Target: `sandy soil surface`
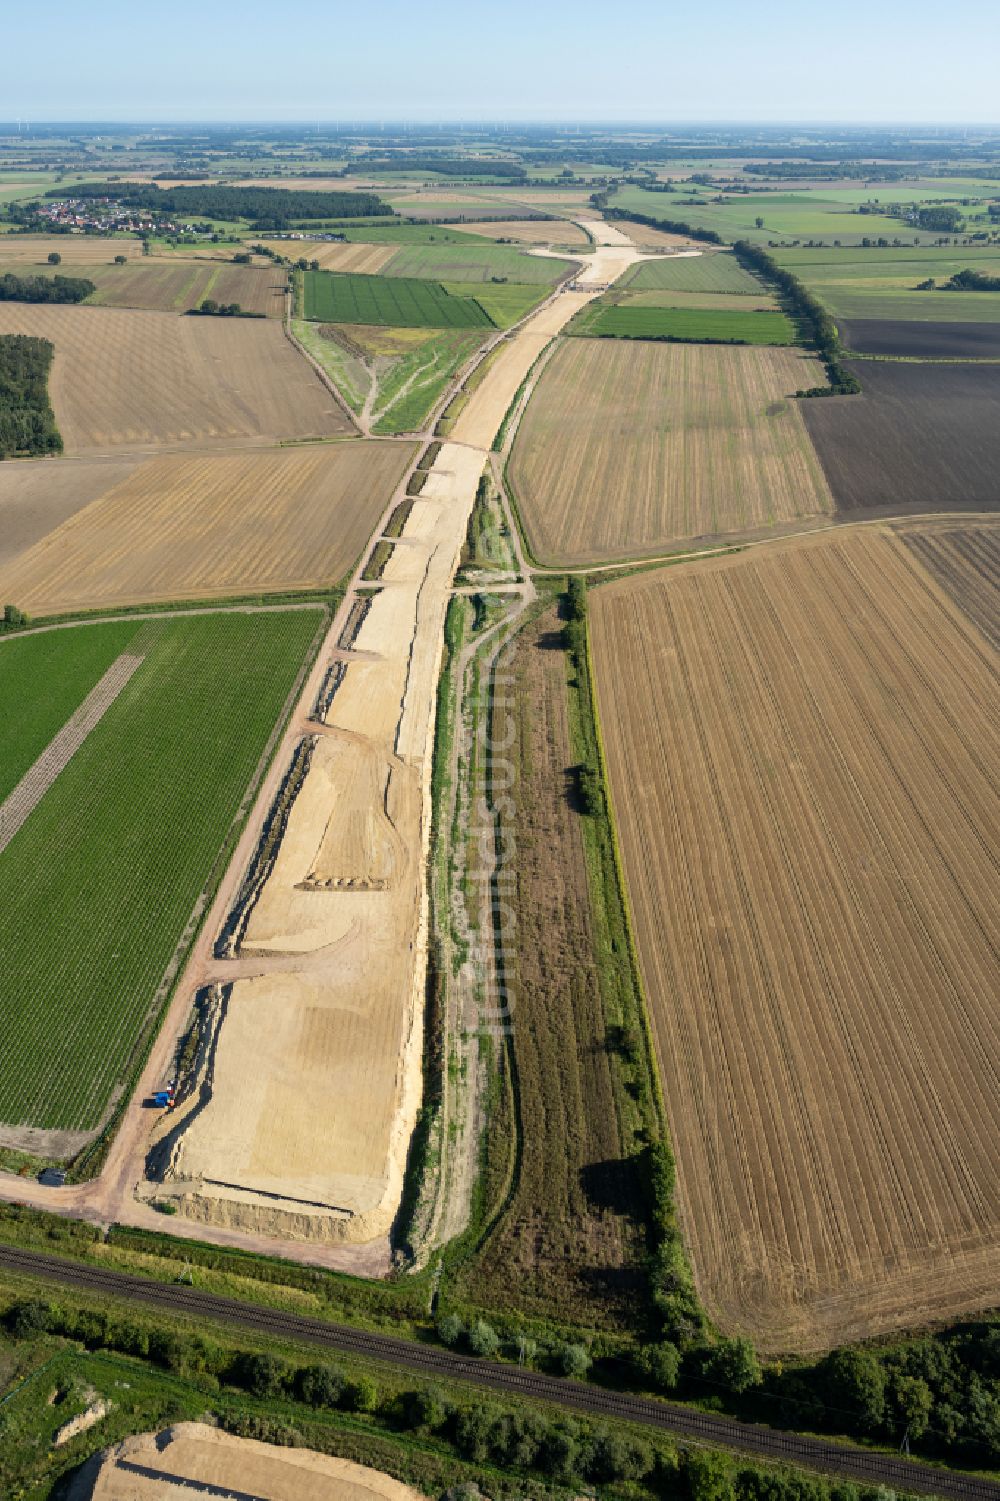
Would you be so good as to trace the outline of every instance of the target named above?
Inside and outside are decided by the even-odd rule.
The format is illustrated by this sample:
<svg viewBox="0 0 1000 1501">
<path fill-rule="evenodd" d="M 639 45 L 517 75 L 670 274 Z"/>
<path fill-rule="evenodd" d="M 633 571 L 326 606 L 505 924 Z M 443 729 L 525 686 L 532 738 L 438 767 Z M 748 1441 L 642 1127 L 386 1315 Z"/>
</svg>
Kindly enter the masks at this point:
<svg viewBox="0 0 1000 1501">
<path fill-rule="evenodd" d="M 183 1422 L 158 1434 L 143 1434 L 128 1438 L 89 1461 L 70 1486 L 69 1501 L 179 1501 L 198 1496 L 251 1495 L 259 1501 L 423 1501 L 419 1493 L 377 1470 L 305 1449 L 280 1448 L 252 1440 L 237 1438 L 205 1424 Z"/>
<path fill-rule="evenodd" d="M 382 583 L 346 657 L 347 673 L 330 706 L 271 871 L 244 931 L 239 955 L 285 956 L 285 967 L 234 981 L 216 1043 L 209 1096 L 171 1146 L 166 1191 L 177 1195 L 183 1213 L 278 1230 L 292 1238 L 371 1239 L 387 1232 L 398 1205 L 405 1155 L 419 1099 L 420 1024 L 425 916 L 419 854 L 426 842 L 423 785 L 429 773 L 433 705 L 447 597 L 484 457 L 475 451 L 444 444 L 384 573 Z M 364 685 L 359 699 L 351 689 L 359 671 Z M 269 1065 L 259 1066 L 263 1041 Z"/>
</svg>

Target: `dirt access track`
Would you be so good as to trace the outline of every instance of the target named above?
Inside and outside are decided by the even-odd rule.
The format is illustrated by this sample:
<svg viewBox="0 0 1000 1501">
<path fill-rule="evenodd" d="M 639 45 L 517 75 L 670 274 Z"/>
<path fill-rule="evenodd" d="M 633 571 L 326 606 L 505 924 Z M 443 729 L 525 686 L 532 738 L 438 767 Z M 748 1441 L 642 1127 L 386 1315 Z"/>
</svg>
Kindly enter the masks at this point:
<svg viewBox="0 0 1000 1501">
<path fill-rule="evenodd" d="M 377 587 L 362 584 L 359 569 L 325 640 L 179 986 L 99 1180 L 54 1192 L 8 1180 L 9 1197 L 105 1222 L 115 1220 L 373 1274 L 388 1267 L 388 1233 L 399 1204 L 407 1149 L 420 1101 L 431 759 L 444 618 L 475 492 L 497 429 L 541 349 L 600 289 L 641 255 L 615 229 L 594 225 L 609 245 L 596 248 L 571 290 L 558 290 L 530 319 L 499 341 L 504 346 L 442 446 Z M 168 1076 L 197 994 L 208 997 L 199 1071 L 172 1114 L 159 1119 L 152 1141 L 143 1099 Z M 265 829 L 281 835 L 263 864 L 257 858 Z M 151 1205 L 166 1198 L 179 1212 L 166 1218 Z M 215 957 L 216 941 L 225 929 L 228 957 Z M 286 789 L 281 817 L 272 818 L 276 795 Z"/>
</svg>

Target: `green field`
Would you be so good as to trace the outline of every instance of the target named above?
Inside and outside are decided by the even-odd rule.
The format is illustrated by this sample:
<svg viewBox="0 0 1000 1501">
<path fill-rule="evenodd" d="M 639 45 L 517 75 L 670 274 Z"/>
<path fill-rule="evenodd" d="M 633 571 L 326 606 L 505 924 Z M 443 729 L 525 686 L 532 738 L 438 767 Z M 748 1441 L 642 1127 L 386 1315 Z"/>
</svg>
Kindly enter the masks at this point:
<svg viewBox="0 0 1000 1501">
<path fill-rule="evenodd" d="M 673 257 L 638 264 L 620 280 L 619 286 L 634 291 L 656 290 L 759 294 L 764 290 L 760 281 L 744 268 L 731 252 L 722 251 L 694 256 Z"/>
<path fill-rule="evenodd" d="M 121 651 L 144 655 L 144 661 L 0 855 L 0 1010 L 4 1019 L 0 1066 L 0 1120 L 8 1124 L 87 1131 L 97 1128 L 155 1007 L 156 995 L 200 893 L 220 875 L 219 856 L 238 818 L 240 805 L 320 622 L 315 608 L 283 612 L 223 613 L 75 627 L 0 641 L 0 697 L 6 710 L 0 749 L 0 786 L 9 792 Z"/>
<path fill-rule="evenodd" d="M 570 262 L 550 257 L 536 256 L 513 247 L 478 244 L 469 237 L 464 248 L 425 244 L 403 247 L 392 260 L 379 271 L 382 276 L 430 278 L 446 283 L 492 283 L 494 278 L 502 278 L 506 282 L 527 285 L 551 285 L 573 268 Z"/>
<path fill-rule="evenodd" d="M 1000 248 L 977 246 L 818 249 L 790 248 L 774 252 L 777 263 L 791 270 L 826 305 L 835 317 L 929 321 L 1000 322 L 1000 296 L 990 293 L 935 291 L 916 291 L 917 284 L 932 277 L 939 286 L 960 270 L 970 268 L 1000 277 Z"/>
<path fill-rule="evenodd" d="M 644 339 L 672 339 L 693 342 L 731 342 L 760 345 L 791 345 L 798 342 L 794 327 L 784 313 L 777 311 L 741 311 L 596 302 L 588 306 L 574 319 L 567 332 L 578 336 Z"/>
<path fill-rule="evenodd" d="M 548 295 L 551 289 L 548 285 L 525 285 L 518 283 L 486 284 L 475 287 L 475 299 L 497 327 L 506 328 L 520 320 Z M 467 289 L 460 282 L 445 288 L 458 297 Z"/>
<path fill-rule="evenodd" d="M 311 320 L 332 323 L 350 323 L 405 327 L 433 327 L 456 328 L 489 327 L 492 319 L 478 302 L 469 297 L 453 296 L 437 282 L 414 279 L 317 271 L 303 272 L 305 287 L 305 317 Z"/>
<path fill-rule="evenodd" d="M 715 193 L 651 193 L 636 187 L 621 188 L 609 201 L 611 207 L 714 231 L 727 241 L 745 239 L 763 244 L 809 238 L 855 246 L 864 238 L 886 237 L 933 245 L 939 237 L 936 232 L 920 231 L 889 215 L 857 213 L 858 205 L 871 199 L 884 202 L 956 199 L 956 190 L 938 191 L 914 187 L 908 191 L 895 193 L 876 184 L 872 188 L 841 191 L 805 190 L 794 192 L 736 194 L 718 204 Z M 762 228 L 755 224 L 758 216 L 764 220 Z"/>
</svg>

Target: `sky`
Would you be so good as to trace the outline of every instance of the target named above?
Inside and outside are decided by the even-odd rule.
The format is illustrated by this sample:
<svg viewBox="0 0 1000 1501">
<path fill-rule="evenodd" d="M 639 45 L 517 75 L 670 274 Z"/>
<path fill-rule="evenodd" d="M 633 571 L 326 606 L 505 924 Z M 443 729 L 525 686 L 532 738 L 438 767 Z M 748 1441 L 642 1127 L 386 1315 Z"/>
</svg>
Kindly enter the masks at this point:
<svg viewBox="0 0 1000 1501">
<path fill-rule="evenodd" d="M 4 7 L 0 117 L 58 121 L 378 121 L 766 121 L 999 123 L 1000 2 L 990 0 L 838 0 L 822 5 L 803 0 L 684 0 L 574 0 L 508 0 L 487 5 L 481 0 L 299 0 L 286 7 L 260 0 L 172 0 L 167 6 L 112 0 L 88 7 L 75 0 L 51 0 L 41 9 Z"/>
</svg>

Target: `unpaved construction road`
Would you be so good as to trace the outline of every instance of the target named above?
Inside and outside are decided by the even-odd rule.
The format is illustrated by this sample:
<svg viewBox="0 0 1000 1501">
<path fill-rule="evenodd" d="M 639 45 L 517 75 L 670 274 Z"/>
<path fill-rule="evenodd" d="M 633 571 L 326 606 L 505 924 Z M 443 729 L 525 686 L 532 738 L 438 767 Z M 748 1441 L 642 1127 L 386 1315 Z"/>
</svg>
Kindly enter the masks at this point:
<svg viewBox="0 0 1000 1501">
<path fill-rule="evenodd" d="M 360 565 L 327 634 L 189 961 L 99 1179 L 54 1191 L 12 1177 L 2 1180 L 1 1196 L 103 1223 L 128 1223 L 370 1275 L 389 1269 L 389 1230 L 399 1202 L 408 1143 L 419 1105 L 427 910 L 425 872 L 430 823 L 430 772 L 444 618 L 476 490 L 497 429 L 539 354 L 581 307 L 643 255 L 609 225 L 591 224 L 598 245 L 570 289 L 561 289 L 510 334 L 443 444 L 378 585 L 364 584 Z M 199 1079 L 181 1130 L 177 1118 L 158 1124 L 157 1182 L 146 1179 L 153 1117 L 142 1101 L 167 1078 L 195 995 L 210 983 L 225 987 L 208 1073 Z M 214 951 L 298 746 L 315 736 L 313 755 L 276 855 L 230 964 Z M 312 712 L 332 662 L 347 664 L 342 683 L 317 720 Z M 405 488 L 405 475 L 375 534 L 382 533 Z M 166 1197 L 181 1211 L 166 1219 L 152 1204 Z M 362 626 L 345 639 L 362 606 Z"/>
</svg>

